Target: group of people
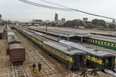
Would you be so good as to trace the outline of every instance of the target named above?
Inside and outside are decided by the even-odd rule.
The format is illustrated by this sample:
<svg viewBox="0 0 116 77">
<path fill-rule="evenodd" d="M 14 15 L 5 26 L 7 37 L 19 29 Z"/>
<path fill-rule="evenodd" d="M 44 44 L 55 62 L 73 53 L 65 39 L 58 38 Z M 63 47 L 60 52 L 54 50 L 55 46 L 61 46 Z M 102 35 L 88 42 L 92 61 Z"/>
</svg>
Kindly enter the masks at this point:
<svg viewBox="0 0 116 77">
<path fill-rule="evenodd" d="M 38 64 L 38 70 L 40 73 L 41 69 L 42 66 L 40 62 Z M 36 64 L 34 62 L 32 66 L 33 68 L 33 73 L 36 67 Z"/>
</svg>

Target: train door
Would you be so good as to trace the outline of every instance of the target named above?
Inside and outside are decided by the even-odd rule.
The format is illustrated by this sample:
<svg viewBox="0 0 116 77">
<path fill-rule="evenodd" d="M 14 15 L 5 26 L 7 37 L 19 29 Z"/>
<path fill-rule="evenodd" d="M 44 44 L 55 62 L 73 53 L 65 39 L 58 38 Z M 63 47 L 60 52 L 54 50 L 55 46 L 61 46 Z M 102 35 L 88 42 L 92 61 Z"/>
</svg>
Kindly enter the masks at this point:
<svg viewBox="0 0 116 77">
<path fill-rule="evenodd" d="M 111 57 L 105 57 L 105 69 L 114 69 L 115 65 L 115 57 L 113 56 L 109 56 Z"/>
<path fill-rule="evenodd" d="M 75 55 L 74 58 L 75 64 L 80 65 L 80 66 L 84 65 L 85 55 L 86 54 L 81 54 L 79 55 Z"/>
</svg>

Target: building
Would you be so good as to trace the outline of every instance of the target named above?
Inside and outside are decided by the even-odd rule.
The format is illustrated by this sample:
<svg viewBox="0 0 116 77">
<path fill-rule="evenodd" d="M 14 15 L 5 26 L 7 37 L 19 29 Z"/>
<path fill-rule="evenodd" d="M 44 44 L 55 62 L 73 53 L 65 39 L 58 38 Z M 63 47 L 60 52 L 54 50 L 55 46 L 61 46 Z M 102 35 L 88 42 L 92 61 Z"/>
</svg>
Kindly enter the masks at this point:
<svg viewBox="0 0 116 77">
<path fill-rule="evenodd" d="M 62 18 L 61 21 L 63 24 L 64 24 L 66 20 L 64 19 L 66 18 Z"/>
<path fill-rule="evenodd" d="M 88 21 L 88 18 L 83 18 L 83 21 Z"/>
<path fill-rule="evenodd" d="M 41 25 L 42 21 L 43 20 L 38 19 L 34 19 L 30 22 L 34 24 L 32 25 Z"/>
<path fill-rule="evenodd" d="M 58 22 L 58 14 L 56 12 L 55 15 L 54 21 L 57 22 Z"/>
</svg>

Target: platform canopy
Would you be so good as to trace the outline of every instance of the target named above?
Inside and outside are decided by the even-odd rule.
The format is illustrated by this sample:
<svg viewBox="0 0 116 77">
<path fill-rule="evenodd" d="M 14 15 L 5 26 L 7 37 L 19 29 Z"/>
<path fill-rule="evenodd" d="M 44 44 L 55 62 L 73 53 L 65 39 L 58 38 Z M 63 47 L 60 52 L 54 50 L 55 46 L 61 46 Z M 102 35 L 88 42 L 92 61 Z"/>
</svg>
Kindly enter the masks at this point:
<svg viewBox="0 0 116 77">
<path fill-rule="evenodd" d="M 92 34 L 88 33 L 86 34 L 79 34 L 76 36 L 81 37 L 88 37 Z"/>
</svg>

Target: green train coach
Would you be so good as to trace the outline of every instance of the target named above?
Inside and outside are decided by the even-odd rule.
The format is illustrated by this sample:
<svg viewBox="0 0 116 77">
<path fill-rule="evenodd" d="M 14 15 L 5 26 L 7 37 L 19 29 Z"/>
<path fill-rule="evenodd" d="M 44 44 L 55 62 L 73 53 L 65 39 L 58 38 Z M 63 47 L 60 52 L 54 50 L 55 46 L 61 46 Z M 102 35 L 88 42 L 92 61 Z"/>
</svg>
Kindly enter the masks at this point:
<svg viewBox="0 0 116 77">
<path fill-rule="evenodd" d="M 72 42 L 64 40 L 63 40 L 59 41 L 59 42 L 73 47 L 81 50 L 85 52 L 86 52 L 87 66 L 89 67 L 96 68 L 100 70 L 109 69 L 114 71 L 115 65 L 115 55 L 113 55 L 113 54 L 106 51 L 103 51 L 91 49 L 85 47 L 77 43 Z"/>
<path fill-rule="evenodd" d="M 116 50 L 116 38 L 112 37 L 102 36 L 96 35 L 92 35 L 92 36 L 84 38 L 84 41 L 88 43 L 92 44 L 103 47 L 114 50 Z"/>
<path fill-rule="evenodd" d="M 25 36 L 34 43 L 40 47 L 44 50 L 46 51 L 44 52 L 46 52 L 53 57 L 59 61 L 63 64 L 69 69 L 74 70 L 72 69 L 76 69 L 79 67 L 77 66 L 82 66 L 83 67 L 85 63 L 85 59 L 86 53 L 82 51 L 77 49 L 64 44 L 59 43 L 54 41 L 49 40 L 45 41 L 45 39 L 43 42 L 43 39 L 40 39 L 41 36 L 34 35 L 34 34 L 27 31 L 23 30 L 19 28 L 16 28 L 16 30 L 23 34 Z"/>
</svg>

